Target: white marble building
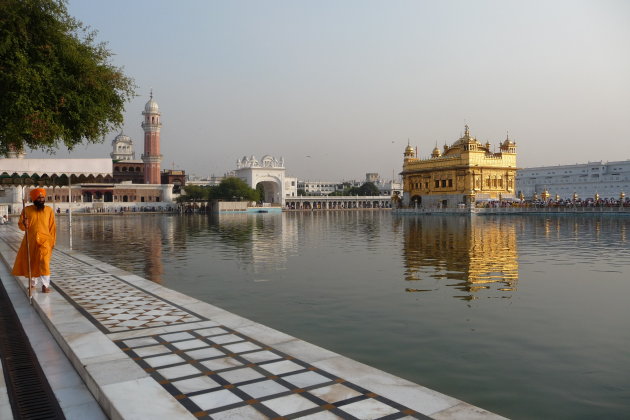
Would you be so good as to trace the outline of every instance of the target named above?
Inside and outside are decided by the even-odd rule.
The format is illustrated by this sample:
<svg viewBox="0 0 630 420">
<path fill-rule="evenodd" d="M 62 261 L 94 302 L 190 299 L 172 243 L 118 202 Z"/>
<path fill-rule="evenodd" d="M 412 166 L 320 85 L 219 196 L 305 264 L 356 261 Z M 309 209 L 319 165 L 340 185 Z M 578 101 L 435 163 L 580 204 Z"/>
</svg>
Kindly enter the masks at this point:
<svg viewBox="0 0 630 420">
<path fill-rule="evenodd" d="M 285 175 L 285 190 L 284 194 L 285 198 L 292 197 L 297 197 L 298 181 L 297 177 L 286 177 Z"/>
<path fill-rule="evenodd" d="M 135 160 L 135 152 L 132 139 L 121 131 L 121 133 L 115 137 L 112 143 L 112 153 L 110 153 L 112 160 L 117 161 L 131 161 Z"/>
<path fill-rule="evenodd" d="M 304 190 L 305 195 L 328 195 L 336 191 L 343 191 L 344 187 L 342 183 L 338 182 L 328 181 L 314 181 L 306 180 L 304 181 L 299 181 L 298 188 Z"/>
<path fill-rule="evenodd" d="M 252 188 L 256 188 L 257 184 L 262 184 L 265 192 L 264 202 L 284 206 L 286 196 L 295 196 L 297 193 L 297 179 L 285 176 L 284 158 L 276 158 L 267 154 L 258 161 L 253 155 L 249 157 L 245 156 L 243 158 L 236 161 L 236 169 L 234 172 L 235 176 L 246 182 Z"/>
<path fill-rule="evenodd" d="M 386 181 L 382 179 L 378 173 L 366 173 L 366 178 L 362 181 L 353 180 L 349 181 L 299 181 L 298 188 L 303 190 L 306 195 L 324 196 L 329 195 L 337 191 L 342 192 L 347 188 L 352 187 L 359 187 L 366 182 L 371 182 L 379 189 L 380 195 L 390 196 L 397 192 L 402 196 L 402 183 L 394 180 Z"/>
<path fill-rule="evenodd" d="M 517 196 L 521 194 L 527 199 L 531 199 L 536 194 L 541 197 L 542 192 L 546 190 L 552 199 L 557 195 L 562 199 L 571 199 L 574 193 L 581 199 L 592 198 L 597 194 L 603 199 L 611 198 L 618 199 L 622 191 L 626 194 L 630 191 L 630 160 L 610 162 L 590 162 L 583 164 L 565 165 L 538 167 L 518 169 L 516 179 L 516 186 Z"/>
<path fill-rule="evenodd" d="M 71 186 L 50 186 L 48 182 L 42 182 L 47 192 L 47 203 L 63 210 L 72 206 L 73 209 L 98 209 L 117 208 L 123 206 L 133 206 L 146 207 L 171 205 L 174 201 L 171 184 L 148 184 L 112 183 L 112 160 L 105 158 L 54 159 L 46 158 L 27 159 L 21 158 L 0 158 L 0 178 L 4 179 L 0 187 L 0 204 L 8 205 L 11 213 L 19 213 L 22 208 L 22 199 L 28 199 L 28 191 L 35 186 L 26 182 L 25 188 L 12 182 L 12 178 L 20 176 L 37 177 L 43 180 L 66 176 L 71 180 Z"/>
</svg>

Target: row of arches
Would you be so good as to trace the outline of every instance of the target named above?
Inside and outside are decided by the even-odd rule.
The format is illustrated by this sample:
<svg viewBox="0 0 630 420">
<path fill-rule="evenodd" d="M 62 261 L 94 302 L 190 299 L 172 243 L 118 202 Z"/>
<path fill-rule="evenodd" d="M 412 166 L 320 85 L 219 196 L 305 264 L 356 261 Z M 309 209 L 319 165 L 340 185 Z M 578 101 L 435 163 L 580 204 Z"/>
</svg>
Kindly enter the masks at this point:
<svg viewBox="0 0 630 420">
<path fill-rule="evenodd" d="M 0 182 L 5 185 L 32 185 L 51 186 L 55 185 L 60 186 L 68 185 L 70 183 L 74 184 L 87 183 L 112 183 L 114 178 L 110 175 L 96 175 L 72 174 L 69 176 L 66 174 L 52 174 L 50 175 L 46 173 L 40 174 L 16 173 L 10 174 L 4 171 L 0 176 Z"/>
<path fill-rule="evenodd" d="M 142 172 L 143 165 L 136 165 L 132 166 L 115 166 L 114 168 L 114 172 Z"/>
<path fill-rule="evenodd" d="M 389 198 L 377 199 L 366 199 L 364 200 L 355 198 L 347 200 L 325 200 L 301 197 L 296 199 L 288 198 L 287 197 L 285 207 L 288 210 L 330 210 L 353 209 L 378 209 L 391 208 L 391 201 Z"/>
</svg>

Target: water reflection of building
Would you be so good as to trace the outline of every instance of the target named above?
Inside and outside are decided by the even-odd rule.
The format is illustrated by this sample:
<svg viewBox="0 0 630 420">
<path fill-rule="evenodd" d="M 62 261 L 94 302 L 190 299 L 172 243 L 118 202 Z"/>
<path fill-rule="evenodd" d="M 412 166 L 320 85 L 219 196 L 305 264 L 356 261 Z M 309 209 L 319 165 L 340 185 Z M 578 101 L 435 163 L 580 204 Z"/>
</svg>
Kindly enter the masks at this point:
<svg viewBox="0 0 630 420">
<path fill-rule="evenodd" d="M 211 215 L 209 222 L 213 229 L 221 238 L 223 243 L 239 249 L 238 258 L 243 268 L 257 275 L 261 275 L 286 268 L 289 253 L 297 246 L 298 228 L 295 220 L 288 218 L 286 214 L 215 214 Z"/>
<path fill-rule="evenodd" d="M 157 283 L 162 283 L 164 274 L 163 247 L 172 246 L 174 239 L 172 232 L 167 226 L 172 224 L 172 218 L 149 215 L 143 216 L 133 216 L 113 217 L 111 223 L 111 235 L 126 237 L 129 241 L 120 241 L 110 242 L 116 244 L 116 252 L 120 252 L 128 256 L 133 265 L 141 266 L 144 277 Z"/>
<path fill-rule="evenodd" d="M 516 289 L 518 278 L 518 262 L 516 233 L 518 223 L 513 219 L 493 219 L 444 216 L 427 216 L 404 219 L 404 244 L 405 278 L 409 283 L 407 292 L 427 292 L 437 290 L 446 286 L 452 287 L 459 291 L 454 297 L 470 300 L 480 297 L 510 297 L 510 292 Z"/>
<path fill-rule="evenodd" d="M 163 283 L 163 273 L 164 273 L 162 257 L 162 246 L 164 237 L 162 229 L 154 229 L 149 229 L 146 235 L 146 245 L 143 249 L 145 266 L 144 270 L 148 278 L 157 283 Z"/>
</svg>

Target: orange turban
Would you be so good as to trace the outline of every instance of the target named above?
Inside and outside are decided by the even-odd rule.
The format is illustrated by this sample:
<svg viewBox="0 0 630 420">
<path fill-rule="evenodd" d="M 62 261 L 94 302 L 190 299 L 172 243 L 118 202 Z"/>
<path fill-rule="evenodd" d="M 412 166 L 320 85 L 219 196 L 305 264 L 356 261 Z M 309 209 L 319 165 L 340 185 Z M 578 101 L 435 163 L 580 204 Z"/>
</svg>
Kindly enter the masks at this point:
<svg viewBox="0 0 630 420">
<path fill-rule="evenodd" d="M 41 188 L 38 188 L 34 189 L 29 192 L 31 200 L 31 201 L 35 201 L 37 198 L 41 196 L 46 197 L 46 193 L 45 189 Z"/>
</svg>

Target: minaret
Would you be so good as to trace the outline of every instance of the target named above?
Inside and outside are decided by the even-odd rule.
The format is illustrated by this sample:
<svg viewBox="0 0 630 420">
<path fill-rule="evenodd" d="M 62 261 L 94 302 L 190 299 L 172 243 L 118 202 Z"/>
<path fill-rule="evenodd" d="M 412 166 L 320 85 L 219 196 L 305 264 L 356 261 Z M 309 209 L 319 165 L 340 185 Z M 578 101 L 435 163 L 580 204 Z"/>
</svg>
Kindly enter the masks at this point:
<svg viewBox="0 0 630 420">
<path fill-rule="evenodd" d="M 160 153 L 160 131 L 161 125 L 159 108 L 157 103 L 153 99 L 152 91 L 151 90 L 150 99 L 146 104 L 143 112 L 144 120 L 141 125 L 144 131 L 144 154 L 141 156 L 144 163 L 144 180 L 145 184 L 161 184 L 160 175 L 162 155 Z"/>
</svg>

